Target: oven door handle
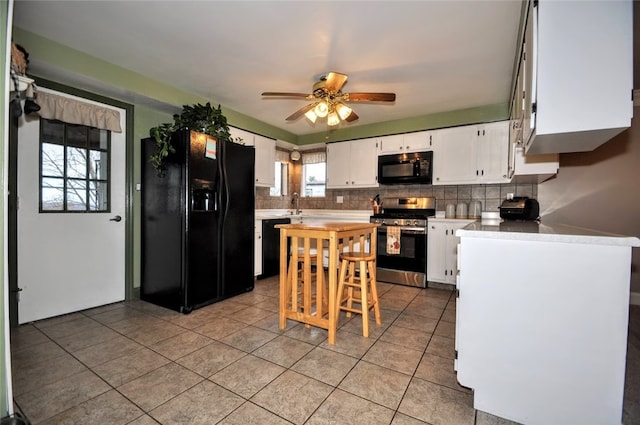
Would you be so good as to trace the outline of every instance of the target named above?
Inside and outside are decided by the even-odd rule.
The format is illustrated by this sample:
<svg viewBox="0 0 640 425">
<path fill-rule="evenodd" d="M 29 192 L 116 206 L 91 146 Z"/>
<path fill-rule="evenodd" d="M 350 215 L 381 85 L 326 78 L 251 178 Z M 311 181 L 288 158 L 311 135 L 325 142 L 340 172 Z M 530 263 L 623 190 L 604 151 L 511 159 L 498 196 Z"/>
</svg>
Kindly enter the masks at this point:
<svg viewBox="0 0 640 425">
<path fill-rule="evenodd" d="M 419 235 L 426 234 L 426 230 L 424 228 L 418 227 L 401 227 L 400 229 L 401 233 L 406 234 L 414 234 Z M 387 233 L 387 227 L 382 227 L 378 229 L 378 233 Z"/>
</svg>

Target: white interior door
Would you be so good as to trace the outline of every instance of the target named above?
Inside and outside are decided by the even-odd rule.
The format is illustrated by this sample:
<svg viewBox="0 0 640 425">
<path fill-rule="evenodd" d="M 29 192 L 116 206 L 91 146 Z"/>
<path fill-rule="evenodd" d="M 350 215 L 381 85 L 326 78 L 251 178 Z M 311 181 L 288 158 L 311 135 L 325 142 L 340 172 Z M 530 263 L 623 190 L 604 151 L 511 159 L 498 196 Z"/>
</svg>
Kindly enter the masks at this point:
<svg viewBox="0 0 640 425">
<path fill-rule="evenodd" d="M 108 212 L 39 212 L 40 190 L 40 122 L 38 117 L 21 116 L 18 133 L 18 176 L 17 283 L 21 290 L 18 305 L 18 320 L 20 324 L 123 300 L 125 296 L 125 194 L 126 110 L 41 88 L 40 91 L 49 92 L 120 111 L 122 133 L 111 132 L 110 155 L 110 203 Z M 121 221 L 111 220 L 120 215 Z"/>
</svg>

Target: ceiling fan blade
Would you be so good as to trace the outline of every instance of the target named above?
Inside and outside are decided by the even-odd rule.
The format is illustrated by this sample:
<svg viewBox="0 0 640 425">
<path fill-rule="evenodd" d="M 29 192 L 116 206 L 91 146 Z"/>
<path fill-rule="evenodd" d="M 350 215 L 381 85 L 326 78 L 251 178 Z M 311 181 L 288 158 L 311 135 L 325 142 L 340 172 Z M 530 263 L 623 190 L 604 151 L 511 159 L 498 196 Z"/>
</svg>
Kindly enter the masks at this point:
<svg viewBox="0 0 640 425">
<path fill-rule="evenodd" d="M 326 81 L 325 86 L 326 90 L 331 93 L 336 93 L 340 91 L 346 82 L 348 77 L 347 75 L 335 72 L 329 72 L 326 77 Z"/>
<path fill-rule="evenodd" d="M 348 117 L 345 119 L 345 121 L 350 122 L 352 122 L 358 119 L 359 117 L 353 110 Z"/>
<path fill-rule="evenodd" d="M 391 102 L 395 101 L 396 97 L 395 93 L 347 93 L 343 95 L 343 100 L 348 101 L 356 102 L 361 101 L 372 101 Z"/>
<path fill-rule="evenodd" d="M 305 106 L 301 108 L 285 119 L 288 121 L 292 121 L 297 119 L 313 108 L 317 105 L 317 101 L 316 103 L 312 103 Z"/>
<path fill-rule="evenodd" d="M 299 98 L 312 99 L 314 96 L 310 94 L 300 93 L 278 92 L 264 92 L 263 91 L 262 96 L 267 96 L 288 97 L 292 97 Z"/>
</svg>

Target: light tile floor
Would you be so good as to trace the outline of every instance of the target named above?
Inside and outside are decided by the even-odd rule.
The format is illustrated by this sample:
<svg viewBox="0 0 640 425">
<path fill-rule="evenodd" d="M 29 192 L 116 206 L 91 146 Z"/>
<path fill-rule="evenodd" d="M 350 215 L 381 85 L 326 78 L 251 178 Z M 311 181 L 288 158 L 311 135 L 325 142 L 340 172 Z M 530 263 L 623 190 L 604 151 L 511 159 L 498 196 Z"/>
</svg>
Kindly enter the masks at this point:
<svg viewBox="0 0 640 425">
<path fill-rule="evenodd" d="M 13 383 L 15 404 L 33 424 L 120 425 L 181 424 L 270 425 L 289 424 L 502 425 L 513 423 L 473 409 L 471 391 L 458 385 L 453 368 L 455 320 L 455 299 L 451 291 L 433 288 L 423 289 L 379 283 L 383 326 L 373 324 L 370 338 L 361 337 L 361 318 L 341 319 L 336 345 L 328 345 L 326 331 L 289 322 L 286 330 L 277 329 L 277 277 L 256 282 L 255 291 L 183 315 L 142 301 L 123 302 L 20 326 L 12 332 Z M 624 425 L 640 424 L 640 308 L 632 306 L 626 389 Z"/>
</svg>

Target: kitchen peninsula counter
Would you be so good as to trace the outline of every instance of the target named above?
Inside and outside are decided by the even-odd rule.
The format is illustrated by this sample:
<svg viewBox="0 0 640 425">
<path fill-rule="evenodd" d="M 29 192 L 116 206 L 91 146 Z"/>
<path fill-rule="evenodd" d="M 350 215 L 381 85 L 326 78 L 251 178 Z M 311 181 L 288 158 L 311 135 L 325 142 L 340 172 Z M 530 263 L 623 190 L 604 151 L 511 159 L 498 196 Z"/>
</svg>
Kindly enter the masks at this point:
<svg viewBox="0 0 640 425">
<path fill-rule="evenodd" d="M 470 224 L 456 232 L 456 236 L 510 240 L 549 242 L 557 242 L 581 244 L 611 245 L 636 247 L 640 246 L 640 238 L 601 232 L 590 229 L 573 226 L 556 224 L 552 225 L 534 222 L 518 221 L 503 221 L 499 223 L 495 221 L 482 222 L 478 221 Z"/>
<path fill-rule="evenodd" d="M 456 232 L 460 239 L 458 258 L 456 341 L 457 358 L 455 365 L 459 384 L 474 389 L 474 408 L 524 424 L 621 424 L 622 416 L 630 290 L 631 248 L 640 246 L 639 238 L 603 233 L 578 227 L 520 222 L 474 222 Z"/>
</svg>

